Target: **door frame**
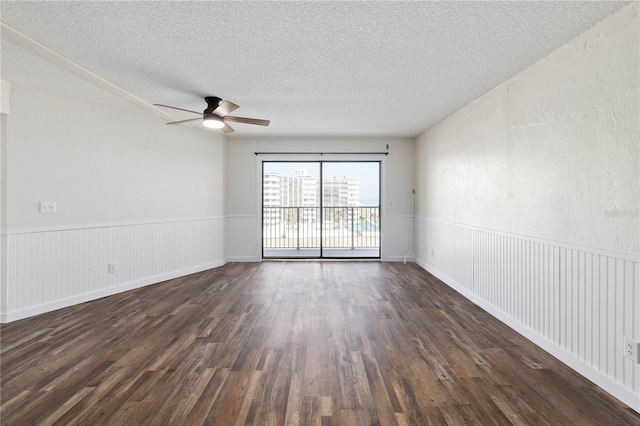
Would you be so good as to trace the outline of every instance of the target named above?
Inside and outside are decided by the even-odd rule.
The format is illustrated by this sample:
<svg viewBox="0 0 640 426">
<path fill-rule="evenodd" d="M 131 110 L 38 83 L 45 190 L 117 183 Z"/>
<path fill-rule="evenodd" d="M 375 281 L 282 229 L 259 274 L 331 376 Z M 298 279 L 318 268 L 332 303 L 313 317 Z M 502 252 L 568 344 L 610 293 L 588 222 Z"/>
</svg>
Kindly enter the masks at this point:
<svg viewBox="0 0 640 426">
<path fill-rule="evenodd" d="M 263 244 L 262 225 L 263 199 L 263 175 L 263 161 L 276 162 L 362 162 L 380 162 L 380 261 L 387 261 L 386 241 L 387 230 L 386 187 L 386 161 L 387 157 L 386 153 L 365 153 L 361 154 L 353 153 L 272 153 L 256 153 L 256 193 L 257 197 L 256 202 L 257 209 L 256 214 L 256 238 L 255 245 L 257 256 L 257 261 L 262 262 L 262 253 Z"/>
</svg>

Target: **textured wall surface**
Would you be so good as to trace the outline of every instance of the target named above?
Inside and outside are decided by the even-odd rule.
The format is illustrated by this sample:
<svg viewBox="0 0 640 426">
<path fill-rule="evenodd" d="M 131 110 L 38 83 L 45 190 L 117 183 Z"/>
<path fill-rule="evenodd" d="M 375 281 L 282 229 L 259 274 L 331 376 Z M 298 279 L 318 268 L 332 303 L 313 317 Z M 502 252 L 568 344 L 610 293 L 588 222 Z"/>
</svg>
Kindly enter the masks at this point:
<svg viewBox="0 0 640 426">
<path fill-rule="evenodd" d="M 419 216 L 628 253 L 638 254 L 639 216 L 639 65 L 638 5 L 637 1 L 596 26 L 422 134 L 418 139 L 416 161 Z"/>
</svg>

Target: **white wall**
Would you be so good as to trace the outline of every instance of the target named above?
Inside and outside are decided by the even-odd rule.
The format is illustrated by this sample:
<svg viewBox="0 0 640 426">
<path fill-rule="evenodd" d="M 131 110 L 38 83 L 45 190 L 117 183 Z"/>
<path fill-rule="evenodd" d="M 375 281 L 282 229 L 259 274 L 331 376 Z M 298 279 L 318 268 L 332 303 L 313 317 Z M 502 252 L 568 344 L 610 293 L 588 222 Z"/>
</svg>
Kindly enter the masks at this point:
<svg viewBox="0 0 640 426">
<path fill-rule="evenodd" d="M 640 366 L 623 357 L 623 336 L 640 340 L 639 210 L 640 206 L 639 165 L 639 4 L 635 2 L 428 130 L 416 140 L 416 183 L 417 195 L 415 261 L 633 407 L 640 411 Z"/>
<path fill-rule="evenodd" d="M 89 105 L 61 96 L 14 84 L 12 92 L 12 110 L 8 123 L 9 176 L 7 226 L 12 231 L 58 227 L 73 227 L 100 224 L 222 216 L 224 211 L 222 190 L 223 170 L 222 136 L 182 127 L 164 125 L 163 121 L 143 111 L 137 115 L 100 105 Z M 38 204 L 41 200 L 57 202 L 56 214 L 39 214 Z"/>
<path fill-rule="evenodd" d="M 385 188 L 386 198 L 384 207 L 386 211 L 388 238 L 383 238 L 383 260 L 401 260 L 408 249 L 413 177 L 413 141 L 409 139 L 371 138 L 276 138 L 268 139 L 246 138 L 233 138 L 228 141 L 226 160 L 226 178 L 227 248 L 228 260 L 256 261 L 260 259 L 259 247 L 255 239 L 259 233 L 258 190 L 256 170 L 256 152 L 333 153 L 353 153 L 386 152 L 389 145 L 386 161 L 386 177 L 381 183 Z"/>
<path fill-rule="evenodd" d="M 178 126 L 165 126 L 162 119 L 23 49 L 3 41 L 3 77 L 11 83 L 11 113 L 2 119 L 7 135 L 2 139 L 4 162 L 3 179 L 2 232 L 6 250 L 1 253 L 5 264 L 0 317 L 5 322 L 223 264 L 224 260 L 224 139 L 220 134 Z M 56 201 L 57 213 L 39 213 L 39 201 Z M 107 263 L 116 263 L 117 272 L 108 274 Z"/>
<path fill-rule="evenodd" d="M 421 216 L 634 254 L 639 254 L 639 157 L 637 21 L 629 22 L 638 4 L 623 9 L 613 18 L 574 40 L 422 134 L 417 145 L 419 164 L 416 184 L 419 190 L 417 214 Z"/>
</svg>

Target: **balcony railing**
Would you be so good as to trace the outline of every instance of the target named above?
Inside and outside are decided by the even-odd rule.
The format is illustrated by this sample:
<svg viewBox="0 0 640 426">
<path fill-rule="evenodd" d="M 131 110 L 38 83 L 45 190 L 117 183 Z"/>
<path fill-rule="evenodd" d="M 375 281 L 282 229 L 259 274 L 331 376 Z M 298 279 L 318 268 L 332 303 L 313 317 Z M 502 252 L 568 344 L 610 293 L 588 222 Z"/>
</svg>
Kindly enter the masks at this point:
<svg viewBox="0 0 640 426">
<path fill-rule="evenodd" d="M 263 207 L 263 249 L 269 249 L 340 248 L 348 249 L 369 248 L 379 248 L 380 234 L 380 222 L 379 207 L 323 207 L 321 213 L 321 207 Z"/>
</svg>

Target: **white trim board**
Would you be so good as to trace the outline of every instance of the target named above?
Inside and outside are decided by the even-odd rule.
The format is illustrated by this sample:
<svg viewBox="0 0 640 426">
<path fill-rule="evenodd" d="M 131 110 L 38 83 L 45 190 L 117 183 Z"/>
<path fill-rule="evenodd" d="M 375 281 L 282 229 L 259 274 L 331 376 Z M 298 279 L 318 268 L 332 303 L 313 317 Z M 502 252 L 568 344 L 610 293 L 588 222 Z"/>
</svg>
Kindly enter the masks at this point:
<svg viewBox="0 0 640 426">
<path fill-rule="evenodd" d="M 120 97 L 125 100 L 146 110 L 168 121 L 176 120 L 175 117 L 165 112 L 104 78 L 51 49 L 3 22 L 0 22 L 0 27 L 2 32 L 2 36 L 27 49 L 41 56 L 51 62 L 96 85 Z"/>
</svg>

